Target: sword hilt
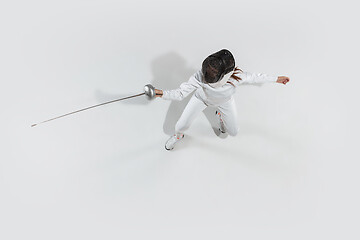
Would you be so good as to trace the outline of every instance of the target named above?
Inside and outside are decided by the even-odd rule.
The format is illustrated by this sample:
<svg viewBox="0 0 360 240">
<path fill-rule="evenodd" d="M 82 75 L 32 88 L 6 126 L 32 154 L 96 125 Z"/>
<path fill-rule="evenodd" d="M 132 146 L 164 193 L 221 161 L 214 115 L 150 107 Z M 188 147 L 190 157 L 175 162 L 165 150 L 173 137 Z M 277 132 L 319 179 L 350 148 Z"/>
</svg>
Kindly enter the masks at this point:
<svg viewBox="0 0 360 240">
<path fill-rule="evenodd" d="M 145 94 L 148 98 L 150 100 L 154 99 L 156 95 L 155 91 L 155 87 L 150 84 L 148 84 L 144 86 L 144 90 Z"/>
</svg>

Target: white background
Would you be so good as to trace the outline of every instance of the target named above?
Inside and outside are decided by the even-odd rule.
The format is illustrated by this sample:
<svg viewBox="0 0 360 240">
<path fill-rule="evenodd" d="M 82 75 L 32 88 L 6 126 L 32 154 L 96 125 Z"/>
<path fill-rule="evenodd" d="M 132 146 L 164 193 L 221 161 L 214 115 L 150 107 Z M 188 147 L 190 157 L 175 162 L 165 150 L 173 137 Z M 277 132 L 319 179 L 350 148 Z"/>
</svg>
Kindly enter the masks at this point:
<svg viewBox="0 0 360 240">
<path fill-rule="evenodd" d="M 284 239 L 359 239 L 359 125 L 359 16 L 355 1 L 228 1 L 103 1 L 0 1 L 0 78 L 1 82 L 0 181 L 0 236 L 1 240 L 22 239 Z M 151 83 L 159 89 L 174 89 L 199 69 L 204 57 L 225 47 L 234 54 L 238 66 L 245 71 L 287 76 L 292 80 L 286 85 L 241 86 L 237 90 L 236 97 L 240 131 L 236 137 L 221 138 L 214 133 L 208 119 L 214 109 L 208 109 L 198 116 L 174 151 L 165 151 L 164 145 L 189 98 L 176 103 L 157 98 L 151 102 L 141 98 L 106 105 L 31 128 L 31 124 L 98 103 L 142 92 L 145 84 Z"/>
</svg>

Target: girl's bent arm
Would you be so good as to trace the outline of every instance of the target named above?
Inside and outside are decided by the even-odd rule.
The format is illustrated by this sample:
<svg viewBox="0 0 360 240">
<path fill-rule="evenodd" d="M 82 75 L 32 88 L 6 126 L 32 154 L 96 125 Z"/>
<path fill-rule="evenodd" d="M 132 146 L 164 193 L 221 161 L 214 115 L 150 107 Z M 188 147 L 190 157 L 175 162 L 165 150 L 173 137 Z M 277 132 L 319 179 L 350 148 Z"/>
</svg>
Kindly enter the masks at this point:
<svg viewBox="0 0 360 240">
<path fill-rule="evenodd" d="M 201 87 L 200 83 L 197 77 L 198 77 L 197 73 L 196 73 L 192 75 L 187 82 L 183 82 L 180 86 L 179 88 L 171 90 L 163 90 L 163 93 L 162 98 L 165 100 L 171 100 L 180 101 L 182 100 L 199 87 Z"/>
</svg>

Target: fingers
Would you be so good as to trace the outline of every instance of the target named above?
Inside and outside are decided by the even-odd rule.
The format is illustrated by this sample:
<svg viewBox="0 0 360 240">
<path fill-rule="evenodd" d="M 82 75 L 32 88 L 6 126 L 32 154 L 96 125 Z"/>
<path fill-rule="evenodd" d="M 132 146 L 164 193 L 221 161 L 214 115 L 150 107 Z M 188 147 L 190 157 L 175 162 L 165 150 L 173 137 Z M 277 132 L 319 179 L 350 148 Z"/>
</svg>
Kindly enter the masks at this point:
<svg viewBox="0 0 360 240">
<path fill-rule="evenodd" d="M 285 84 L 287 83 L 291 80 L 287 77 L 286 77 L 284 85 Z"/>
<path fill-rule="evenodd" d="M 161 97 L 163 94 L 162 90 L 156 89 L 155 90 L 155 97 Z"/>
<path fill-rule="evenodd" d="M 281 77 L 283 78 L 282 81 L 282 82 L 284 85 L 290 81 L 290 78 L 285 76 Z"/>
</svg>

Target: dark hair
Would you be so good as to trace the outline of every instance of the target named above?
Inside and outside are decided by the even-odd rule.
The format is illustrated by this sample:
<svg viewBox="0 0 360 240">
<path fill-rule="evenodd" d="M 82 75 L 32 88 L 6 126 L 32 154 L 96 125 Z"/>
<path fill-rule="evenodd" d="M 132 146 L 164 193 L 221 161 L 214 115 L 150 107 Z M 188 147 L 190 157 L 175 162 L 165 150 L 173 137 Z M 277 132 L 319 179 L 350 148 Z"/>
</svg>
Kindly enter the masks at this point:
<svg viewBox="0 0 360 240">
<path fill-rule="evenodd" d="M 226 74 L 233 70 L 234 70 L 234 72 L 231 77 L 238 81 L 243 79 L 238 76 L 235 75 L 243 71 L 239 68 L 235 66 L 235 60 L 233 56 L 230 51 L 226 49 L 222 49 L 222 50 L 212 54 L 205 59 L 202 64 L 202 72 L 204 76 L 204 81 L 208 83 L 214 83 L 218 81 Z"/>
<path fill-rule="evenodd" d="M 242 74 L 243 70 L 239 69 L 241 68 L 235 67 L 234 72 L 231 76 L 230 78 L 232 78 L 238 81 L 241 80 L 242 80 L 239 76 L 235 75 L 241 72 Z"/>
</svg>

